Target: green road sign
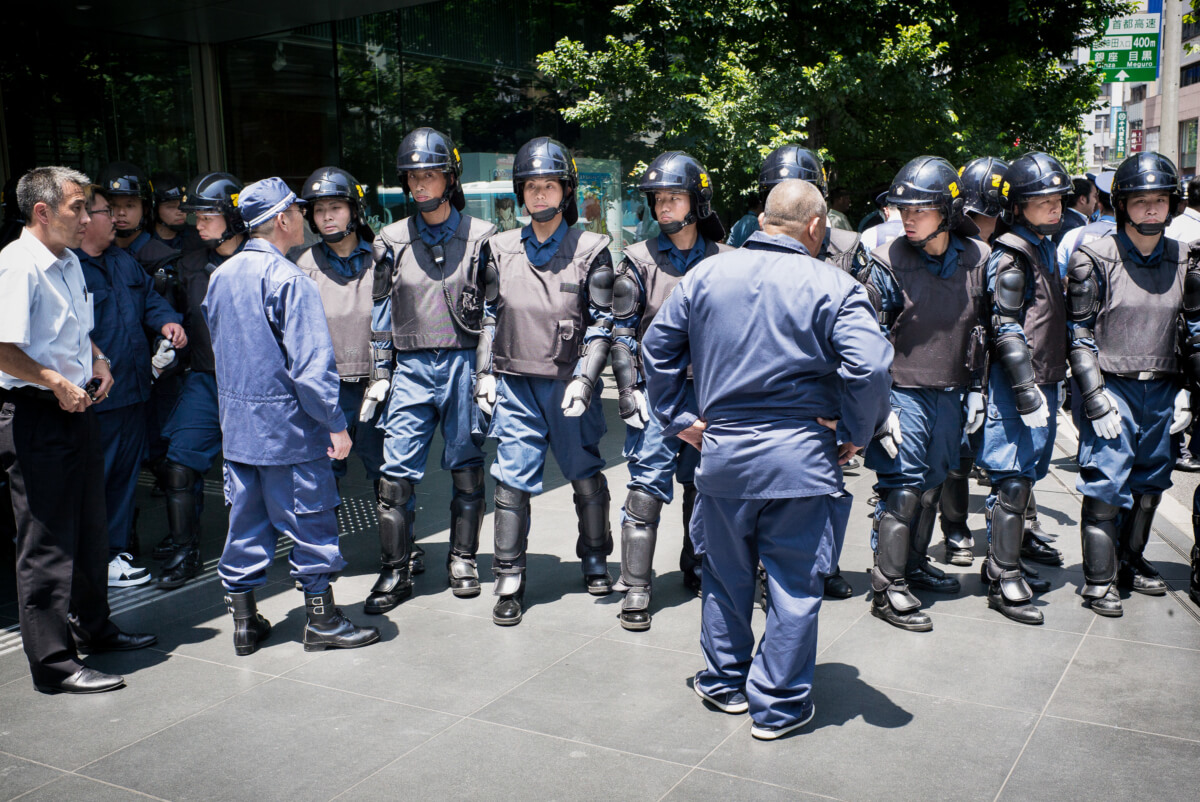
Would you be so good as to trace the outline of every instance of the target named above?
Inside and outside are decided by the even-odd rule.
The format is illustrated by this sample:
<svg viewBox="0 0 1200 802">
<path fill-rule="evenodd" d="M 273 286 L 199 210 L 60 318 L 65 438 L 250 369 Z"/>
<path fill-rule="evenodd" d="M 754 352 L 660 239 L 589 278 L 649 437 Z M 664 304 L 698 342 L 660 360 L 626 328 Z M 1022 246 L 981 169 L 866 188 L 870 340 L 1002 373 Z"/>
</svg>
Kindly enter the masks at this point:
<svg viewBox="0 0 1200 802">
<path fill-rule="evenodd" d="M 1095 66 L 1104 73 L 1104 82 L 1145 82 L 1157 80 L 1160 31 L 1160 14 L 1135 14 L 1134 15 L 1108 19 L 1104 37 L 1091 49 L 1091 59 Z"/>
</svg>

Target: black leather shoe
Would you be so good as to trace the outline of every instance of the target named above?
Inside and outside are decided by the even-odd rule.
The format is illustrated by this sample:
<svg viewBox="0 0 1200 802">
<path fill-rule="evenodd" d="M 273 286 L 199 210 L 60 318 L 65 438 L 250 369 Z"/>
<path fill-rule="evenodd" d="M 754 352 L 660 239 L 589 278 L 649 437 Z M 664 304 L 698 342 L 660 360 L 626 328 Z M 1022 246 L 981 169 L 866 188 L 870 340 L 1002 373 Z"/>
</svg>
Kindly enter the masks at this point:
<svg viewBox="0 0 1200 802">
<path fill-rule="evenodd" d="M 404 565 L 402 560 L 399 567 L 394 564 L 384 564 L 376 581 L 364 603 L 364 612 L 373 615 L 382 614 L 391 610 L 412 596 L 413 590 L 413 583 L 411 579 L 411 565 Z"/>
<path fill-rule="evenodd" d="M 958 579 L 947 575 L 927 562 L 909 566 L 906 570 L 905 577 L 910 586 L 932 592 L 951 594 L 959 592 L 961 586 Z"/>
<path fill-rule="evenodd" d="M 307 621 L 302 637 L 304 651 L 320 651 L 331 648 L 349 649 L 362 647 L 377 642 L 381 635 L 376 627 L 358 627 L 344 615 L 343 611 L 335 606 L 332 590 L 327 588 L 324 592 L 316 593 L 304 592 Z"/>
<path fill-rule="evenodd" d="M 1032 591 L 1039 593 L 1043 593 L 1048 592 L 1051 588 L 1051 584 L 1048 580 L 1040 578 L 1039 572 L 1030 565 L 1024 561 L 1019 559 L 1018 561 L 1022 574 Z"/>
<path fill-rule="evenodd" d="M 125 683 L 122 676 L 107 674 L 85 666 L 69 677 L 56 684 L 34 684 L 37 690 L 44 693 L 52 693 L 85 694 L 106 692 L 124 687 Z"/>
<path fill-rule="evenodd" d="M 1061 552 L 1041 541 L 1030 532 L 1026 531 L 1023 536 L 1020 551 L 1020 557 L 1046 566 L 1059 567 L 1064 563 Z"/>
<path fill-rule="evenodd" d="M 605 555 L 593 554 L 587 554 L 581 560 L 581 566 L 583 573 L 583 581 L 589 594 L 597 596 L 604 596 L 610 594 L 613 589 L 613 581 L 607 570 L 607 559 Z"/>
<path fill-rule="evenodd" d="M 154 548 L 152 555 L 154 559 L 160 561 L 168 559 L 178 551 L 179 545 L 174 541 L 172 536 L 168 533 Z"/>
<path fill-rule="evenodd" d="M 1153 565 L 1144 559 L 1143 555 L 1130 555 L 1122 562 L 1118 575 L 1118 583 L 1119 587 L 1139 593 L 1154 596 L 1162 596 L 1166 594 L 1167 586 Z"/>
<path fill-rule="evenodd" d="M 1094 599 L 1088 600 L 1087 604 L 1096 614 L 1106 617 L 1121 617 L 1123 614 L 1123 606 L 1119 594 L 1115 585 L 1110 585 L 1105 596 L 1098 599 Z"/>
<path fill-rule="evenodd" d="M 701 578 L 699 574 L 695 572 L 686 570 L 682 572 L 683 584 L 687 590 L 693 593 L 698 597 L 702 595 L 701 582 Z"/>
<path fill-rule="evenodd" d="M 479 595 L 481 591 L 477 567 L 474 557 L 465 557 L 451 554 L 447 569 L 448 583 L 453 595 L 459 598 L 471 598 Z"/>
<path fill-rule="evenodd" d="M 410 571 L 413 576 L 421 574 L 425 572 L 425 561 L 424 563 L 425 552 L 423 548 L 414 543 L 412 551 L 410 555 Z"/>
<path fill-rule="evenodd" d="M 998 611 L 1009 619 L 1022 624 L 1039 625 L 1044 622 L 1044 614 L 1029 601 L 1016 603 L 1006 600 L 1001 592 L 999 582 L 989 582 L 988 606 Z"/>
<path fill-rule="evenodd" d="M 1200 472 L 1200 462 L 1194 457 L 1189 455 L 1185 457 L 1180 457 L 1175 463 L 1175 470 L 1187 472 Z"/>
<path fill-rule="evenodd" d="M 514 626 L 521 622 L 523 615 L 523 589 L 514 595 L 499 597 L 493 609 L 492 616 L 494 624 L 501 626 Z"/>
<path fill-rule="evenodd" d="M 180 587 L 200 573 L 201 561 L 198 547 L 184 548 L 178 550 L 169 561 L 164 564 L 158 584 L 159 589 L 169 590 Z"/>
<path fill-rule="evenodd" d="M 93 654 L 106 652 L 139 650 L 150 646 L 157 642 L 157 635 L 146 633 L 127 633 L 119 630 L 114 634 L 98 640 L 77 641 L 79 651 Z"/>
<path fill-rule="evenodd" d="M 851 598 L 854 594 L 853 588 L 850 584 L 840 573 L 840 569 L 835 569 L 834 573 L 824 579 L 824 595 L 829 598 L 840 599 L 844 599 Z"/>
<path fill-rule="evenodd" d="M 904 613 L 897 611 L 888 600 L 886 592 L 880 591 L 873 591 L 871 611 L 874 616 L 904 630 L 920 632 L 932 630 L 932 622 L 929 615 L 919 609 Z"/>
<path fill-rule="evenodd" d="M 651 616 L 648 609 L 650 601 L 650 588 L 645 586 L 636 586 L 628 589 L 624 598 L 619 616 L 621 627 L 629 631 L 645 631 L 651 628 Z"/>
</svg>

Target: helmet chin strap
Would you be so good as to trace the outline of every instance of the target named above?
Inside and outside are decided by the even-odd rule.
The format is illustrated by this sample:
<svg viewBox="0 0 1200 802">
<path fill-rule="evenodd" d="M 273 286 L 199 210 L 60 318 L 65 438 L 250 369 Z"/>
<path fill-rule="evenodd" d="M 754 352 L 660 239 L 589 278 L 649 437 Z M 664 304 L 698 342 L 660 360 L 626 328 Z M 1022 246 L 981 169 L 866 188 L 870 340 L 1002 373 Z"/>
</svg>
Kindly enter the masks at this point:
<svg viewBox="0 0 1200 802">
<path fill-rule="evenodd" d="M 327 244 L 335 244 L 341 242 L 349 235 L 355 232 L 356 226 L 355 222 L 352 220 L 349 227 L 345 230 L 328 235 L 323 233 L 320 235 L 323 241 Z"/>
<path fill-rule="evenodd" d="M 423 201 L 417 201 L 417 207 L 419 212 L 426 213 L 432 212 L 436 210 L 444 203 L 448 200 L 448 195 L 444 194 L 440 197 Z"/>
<path fill-rule="evenodd" d="M 925 245 L 942 233 L 949 231 L 948 221 L 944 219 L 932 233 L 921 239 L 917 240 L 911 238 L 906 235 L 906 239 L 912 247 L 923 249 Z"/>
<path fill-rule="evenodd" d="M 1138 223 L 1128 222 L 1143 236 L 1155 236 L 1163 233 L 1169 224 L 1169 219 L 1165 221 Z"/>
<path fill-rule="evenodd" d="M 689 211 L 689 212 L 682 221 L 674 221 L 667 223 L 660 223 L 660 230 L 665 234 L 669 236 L 678 232 L 685 227 L 696 223 L 697 219 L 694 213 Z"/>
</svg>

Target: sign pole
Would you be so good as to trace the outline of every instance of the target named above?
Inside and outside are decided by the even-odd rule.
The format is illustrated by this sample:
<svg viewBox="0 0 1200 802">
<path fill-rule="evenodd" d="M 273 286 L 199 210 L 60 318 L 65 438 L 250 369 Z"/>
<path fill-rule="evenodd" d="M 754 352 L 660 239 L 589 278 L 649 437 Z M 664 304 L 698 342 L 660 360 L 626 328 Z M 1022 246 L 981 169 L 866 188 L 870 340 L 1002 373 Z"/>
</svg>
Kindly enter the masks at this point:
<svg viewBox="0 0 1200 802">
<path fill-rule="evenodd" d="M 1182 0 L 1164 0 L 1163 9 L 1161 89 L 1162 95 L 1159 140 L 1159 152 L 1179 166 L 1179 141 L 1178 100 L 1180 73 L 1180 59 L 1182 47 Z"/>
</svg>

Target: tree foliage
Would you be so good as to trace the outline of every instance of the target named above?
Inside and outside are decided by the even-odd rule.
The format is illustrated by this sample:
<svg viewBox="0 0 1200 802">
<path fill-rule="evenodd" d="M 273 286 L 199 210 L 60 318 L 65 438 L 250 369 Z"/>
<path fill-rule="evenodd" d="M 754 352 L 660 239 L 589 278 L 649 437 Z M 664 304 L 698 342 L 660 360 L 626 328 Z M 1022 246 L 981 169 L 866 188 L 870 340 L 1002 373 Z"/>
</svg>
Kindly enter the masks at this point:
<svg viewBox="0 0 1200 802">
<path fill-rule="evenodd" d="M 539 58 L 539 65 L 574 102 L 563 112 L 568 120 L 621 133 L 610 142 L 615 155 L 648 159 L 664 149 L 685 149 L 707 165 L 726 205 L 753 186 L 761 158 L 780 144 L 799 143 L 822 153 L 832 182 L 864 193 L 885 184 L 908 159 L 926 153 L 942 155 L 957 165 L 982 154 L 1009 158 L 1031 149 L 1053 151 L 1075 148 L 1082 116 L 1095 107 L 1100 78 L 1087 65 L 1075 65 L 1075 49 L 1089 45 L 1103 28 L 1102 19 L 1129 12 L 1131 4 L 1117 0 L 1057 0 L 1051 4 L 1012 0 L 983 4 L 961 0 L 639 0 L 612 8 L 612 32 L 593 50 L 567 37 Z"/>
</svg>

